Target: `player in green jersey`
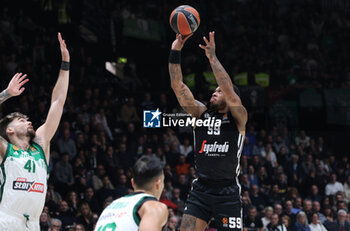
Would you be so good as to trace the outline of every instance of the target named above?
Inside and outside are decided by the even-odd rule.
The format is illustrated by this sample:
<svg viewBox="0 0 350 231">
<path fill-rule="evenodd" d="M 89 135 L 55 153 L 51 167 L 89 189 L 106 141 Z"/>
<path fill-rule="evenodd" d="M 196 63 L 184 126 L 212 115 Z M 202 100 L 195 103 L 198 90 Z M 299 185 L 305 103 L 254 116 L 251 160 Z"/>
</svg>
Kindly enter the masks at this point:
<svg viewBox="0 0 350 231">
<path fill-rule="evenodd" d="M 47 167 L 50 159 L 50 142 L 58 127 L 61 117 L 67 94 L 69 82 L 69 68 L 70 56 L 64 40 L 59 32 L 58 37 L 62 59 L 61 67 L 58 78 L 52 93 L 51 104 L 45 123 L 35 131 L 28 117 L 18 112 L 11 113 L 0 120 L 0 226 L 0 230 L 11 230 L 15 231 L 32 230 L 40 230 L 39 223 L 39 217 L 42 211 L 45 201 L 47 186 L 48 171 Z M 12 79 L 6 89 L 0 93 L 0 104 L 11 97 L 20 95 L 24 90 L 23 85 L 28 81 L 27 76 L 21 73 L 17 73 Z"/>
</svg>

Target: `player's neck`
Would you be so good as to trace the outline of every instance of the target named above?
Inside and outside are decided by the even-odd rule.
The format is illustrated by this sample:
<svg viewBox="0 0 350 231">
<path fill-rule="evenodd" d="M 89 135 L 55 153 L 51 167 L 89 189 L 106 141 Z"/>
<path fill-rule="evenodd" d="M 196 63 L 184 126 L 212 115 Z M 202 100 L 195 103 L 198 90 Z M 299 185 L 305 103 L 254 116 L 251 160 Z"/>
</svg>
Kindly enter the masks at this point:
<svg viewBox="0 0 350 231">
<path fill-rule="evenodd" d="M 13 136 L 15 137 L 11 137 L 10 140 L 11 144 L 12 144 L 23 150 L 28 150 L 30 143 L 30 137 L 26 136 L 21 137 Z"/>
<path fill-rule="evenodd" d="M 134 191 L 135 193 L 140 192 L 145 193 L 151 195 L 153 195 L 155 198 L 156 196 L 154 193 L 154 192 L 148 190 L 140 189 L 135 189 Z"/>
</svg>

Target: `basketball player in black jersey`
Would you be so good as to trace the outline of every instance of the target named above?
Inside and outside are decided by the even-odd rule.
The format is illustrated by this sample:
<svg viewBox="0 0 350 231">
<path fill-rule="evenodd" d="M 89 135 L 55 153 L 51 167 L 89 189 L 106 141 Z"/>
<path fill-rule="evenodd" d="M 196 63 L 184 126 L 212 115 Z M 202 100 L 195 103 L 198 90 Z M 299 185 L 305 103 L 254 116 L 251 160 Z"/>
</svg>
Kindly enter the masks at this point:
<svg viewBox="0 0 350 231">
<path fill-rule="evenodd" d="M 234 87 L 229 76 L 217 58 L 215 52 L 214 32 L 209 32 L 209 42 L 206 37 L 203 38 L 206 45 L 198 45 L 204 50 L 209 61 L 218 85 L 210 100 L 211 105 L 209 109 L 199 101 L 195 100 L 193 95 L 189 89 L 183 82 L 183 78 L 180 63 L 181 50 L 185 42 L 190 36 L 184 37 L 178 34 L 172 45 L 169 57 L 169 70 L 171 81 L 171 86 L 174 91 L 181 106 L 194 117 L 198 119 L 205 119 L 210 117 L 214 117 L 221 120 L 221 126 L 205 127 L 205 126 L 194 128 L 195 154 L 195 160 L 198 179 L 193 181 L 193 186 L 188 196 L 181 224 L 180 231 L 203 231 L 212 217 L 218 230 L 242 230 L 243 226 L 240 196 L 240 186 L 238 181 L 239 169 L 239 164 L 245 133 L 245 128 L 247 120 L 247 112 L 241 102 L 238 89 Z"/>
</svg>

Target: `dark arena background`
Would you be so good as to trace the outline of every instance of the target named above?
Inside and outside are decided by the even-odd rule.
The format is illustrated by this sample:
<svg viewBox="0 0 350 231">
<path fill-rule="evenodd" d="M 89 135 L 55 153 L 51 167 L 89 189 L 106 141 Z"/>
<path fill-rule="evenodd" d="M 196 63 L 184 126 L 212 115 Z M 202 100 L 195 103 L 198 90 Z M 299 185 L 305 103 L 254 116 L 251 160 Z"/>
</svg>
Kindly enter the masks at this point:
<svg viewBox="0 0 350 231">
<path fill-rule="evenodd" d="M 194 167 L 192 130 L 187 128 L 143 128 L 143 111 L 157 109 L 163 113 L 183 112 L 171 88 L 168 70 L 168 57 L 171 44 L 176 37 L 169 25 L 169 16 L 173 9 L 184 3 L 197 9 L 201 18 L 201 26 L 186 43 L 182 53 L 182 69 L 185 81 L 199 101 L 207 104 L 216 85 L 211 82 L 212 73 L 204 51 L 197 46 L 210 31 L 215 31 L 216 53 L 235 85 L 240 89 L 242 102 L 249 114 L 240 168 L 244 224 L 244 230 L 265 230 L 256 227 L 261 220 L 264 227 L 270 222 L 272 213 L 278 213 L 279 223 L 284 223 L 288 230 L 308 230 L 299 212 L 305 211 L 308 225 L 319 220 L 327 230 L 333 231 L 342 214 L 339 210 L 350 210 L 350 65 L 350 2 L 339 0 L 228 0 L 220 1 L 120 0 L 2 0 L 0 12 L 0 86 L 2 91 L 16 72 L 26 73 L 30 79 L 23 94 L 0 105 L 0 119 L 14 110 L 29 115 L 35 129 L 44 122 L 50 105 L 50 95 L 59 71 L 60 57 L 57 33 L 61 31 L 71 55 L 70 86 L 60 126 L 51 144 L 50 176 L 46 204 L 40 220 L 41 230 L 49 230 L 52 218 L 62 221 L 61 230 L 92 230 L 101 211 L 113 200 L 132 192 L 130 168 L 141 155 L 155 155 L 165 162 L 165 189 L 160 200 L 169 207 L 169 220 L 164 230 L 178 230 L 187 196 L 196 173 Z M 62 157 L 67 152 L 70 160 L 65 162 Z M 221 230 L 211 225 L 206 230 Z M 319 218 L 314 218 L 313 213 L 317 213 Z M 350 221 L 347 215 L 345 223 Z"/>
</svg>

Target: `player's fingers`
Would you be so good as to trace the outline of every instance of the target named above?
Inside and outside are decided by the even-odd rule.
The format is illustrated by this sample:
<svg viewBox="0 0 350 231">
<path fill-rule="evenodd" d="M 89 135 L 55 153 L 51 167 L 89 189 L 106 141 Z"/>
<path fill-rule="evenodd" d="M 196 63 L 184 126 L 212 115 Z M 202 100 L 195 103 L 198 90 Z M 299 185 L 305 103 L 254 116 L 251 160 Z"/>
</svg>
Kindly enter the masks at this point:
<svg viewBox="0 0 350 231">
<path fill-rule="evenodd" d="M 60 32 L 58 32 L 58 37 L 60 43 L 62 41 L 62 37 Z"/>
<path fill-rule="evenodd" d="M 16 81 L 19 82 L 21 77 L 22 77 L 23 74 L 21 73 L 19 73 L 16 78 Z"/>
<path fill-rule="evenodd" d="M 212 33 L 211 31 L 209 35 L 210 37 L 210 43 L 214 44 L 215 42 L 215 38 L 214 37 L 215 33 L 213 30 Z"/>
<path fill-rule="evenodd" d="M 28 82 L 30 80 L 28 79 L 23 80 L 25 81 L 20 82 L 20 86 L 22 86 Z"/>
<path fill-rule="evenodd" d="M 181 39 L 181 34 L 177 33 L 179 34 L 176 34 L 176 39 L 181 40 L 182 38 Z"/>
<path fill-rule="evenodd" d="M 27 74 L 25 74 L 17 80 L 20 82 L 23 81 L 27 76 Z"/>
<path fill-rule="evenodd" d="M 203 49 L 204 50 L 206 50 L 206 47 L 204 45 L 200 44 L 199 43 L 199 47 Z"/>
<path fill-rule="evenodd" d="M 205 42 L 207 46 L 209 43 L 209 42 L 205 36 L 203 36 L 203 39 Z"/>
<path fill-rule="evenodd" d="M 24 92 L 23 91 L 26 89 L 24 87 L 20 89 L 19 92 L 20 94 Z"/>
</svg>

